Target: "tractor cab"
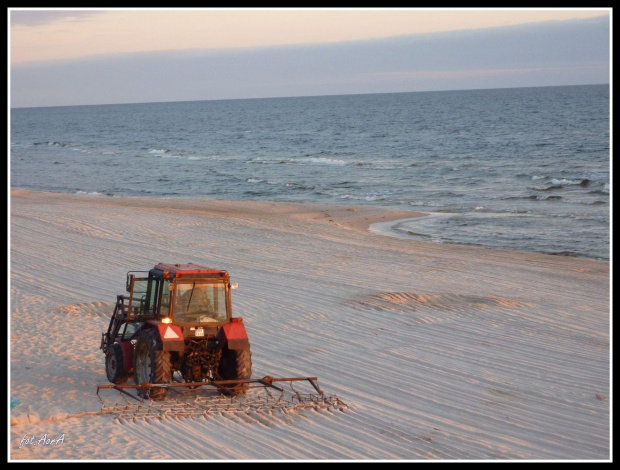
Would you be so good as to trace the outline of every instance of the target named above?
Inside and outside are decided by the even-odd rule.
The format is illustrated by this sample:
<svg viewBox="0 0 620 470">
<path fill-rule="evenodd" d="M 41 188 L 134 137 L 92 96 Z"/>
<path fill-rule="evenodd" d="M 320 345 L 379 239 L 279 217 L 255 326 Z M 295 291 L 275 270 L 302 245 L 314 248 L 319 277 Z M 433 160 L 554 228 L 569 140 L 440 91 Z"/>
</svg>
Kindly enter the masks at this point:
<svg viewBox="0 0 620 470">
<path fill-rule="evenodd" d="M 227 271 L 206 268 L 191 264 L 168 264 L 160 263 L 148 272 L 131 271 L 127 273 L 126 289 L 129 294 L 128 305 L 128 314 L 136 319 L 159 319 L 164 323 L 172 323 L 180 325 L 214 325 L 229 322 L 232 316 L 230 297 L 230 289 L 235 288 L 237 284 L 231 284 Z"/>
</svg>

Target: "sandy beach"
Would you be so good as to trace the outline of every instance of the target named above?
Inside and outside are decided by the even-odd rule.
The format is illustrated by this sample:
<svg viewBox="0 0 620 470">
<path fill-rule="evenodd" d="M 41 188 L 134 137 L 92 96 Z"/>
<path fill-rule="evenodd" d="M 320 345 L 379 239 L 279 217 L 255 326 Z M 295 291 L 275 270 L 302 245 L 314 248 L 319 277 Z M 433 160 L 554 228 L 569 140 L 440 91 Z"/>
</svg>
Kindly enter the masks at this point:
<svg viewBox="0 0 620 470">
<path fill-rule="evenodd" d="M 609 262 L 585 259 L 405 240 L 369 232 L 371 223 L 414 217 L 419 214 L 364 207 L 183 199 L 127 198 L 12 191 L 10 199 L 10 394 L 22 402 L 10 411 L 9 459 L 51 459 L 350 460 L 522 460 L 606 460 L 610 458 L 610 316 Z M 306 411 L 284 415 L 244 416 L 213 415 L 208 418 L 122 421 L 97 414 L 101 409 L 95 385 L 107 383 L 100 340 L 129 270 L 147 270 L 159 262 L 192 262 L 227 270 L 240 288 L 232 294 L 235 316 L 243 317 L 251 341 L 254 376 L 317 376 L 324 391 L 339 395 L 350 407 L 343 412 Z M 38 446 L 27 442 L 45 435 L 63 442 Z"/>
</svg>

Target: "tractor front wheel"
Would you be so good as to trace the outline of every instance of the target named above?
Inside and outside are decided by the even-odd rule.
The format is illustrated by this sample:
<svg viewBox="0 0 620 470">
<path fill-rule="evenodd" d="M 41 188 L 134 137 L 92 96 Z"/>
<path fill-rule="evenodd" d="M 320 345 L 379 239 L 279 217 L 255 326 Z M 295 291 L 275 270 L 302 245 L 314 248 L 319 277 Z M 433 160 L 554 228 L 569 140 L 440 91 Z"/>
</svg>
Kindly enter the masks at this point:
<svg viewBox="0 0 620 470">
<path fill-rule="evenodd" d="M 124 368 L 124 362 L 122 348 L 117 342 L 108 347 L 106 354 L 106 359 L 105 361 L 107 378 L 111 383 L 120 384 L 127 380 L 127 374 Z"/>
<path fill-rule="evenodd" d="M 160 337 L 157 329 L 147 329 L 141 331 L 138 335 L 135 348 L 134 359 L 134 375 L 136 384 L 141 385 L 146 383 L 151 384 L 163 384 L 170 383 L 172 375 L 171 370 L 170 353 L 163 351 Z M 140 397 L 149 398 L 156 401 L 165 400 L 167 393 L 167 389 L 162 387 L 151 387 L 153 388 L 137 389 Z"/>
</svg>

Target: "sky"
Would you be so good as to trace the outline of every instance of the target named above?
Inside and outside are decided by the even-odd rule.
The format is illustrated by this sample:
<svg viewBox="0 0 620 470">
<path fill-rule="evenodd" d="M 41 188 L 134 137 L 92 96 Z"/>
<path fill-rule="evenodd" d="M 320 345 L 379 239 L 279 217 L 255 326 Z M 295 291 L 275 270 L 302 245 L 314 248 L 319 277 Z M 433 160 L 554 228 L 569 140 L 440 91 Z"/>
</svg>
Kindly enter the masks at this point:
<svg viewBox="0 0 620 470">
<path fill-rule="evenodd" d="M 279 9 L 111 10 L 9 9 L 9 98 L 11 107 L 50 106 L 320 95 L 610 83 L 610 9 L 491 10 L 353 9 L 332 10 L 310 9 Z"/>
</svg>

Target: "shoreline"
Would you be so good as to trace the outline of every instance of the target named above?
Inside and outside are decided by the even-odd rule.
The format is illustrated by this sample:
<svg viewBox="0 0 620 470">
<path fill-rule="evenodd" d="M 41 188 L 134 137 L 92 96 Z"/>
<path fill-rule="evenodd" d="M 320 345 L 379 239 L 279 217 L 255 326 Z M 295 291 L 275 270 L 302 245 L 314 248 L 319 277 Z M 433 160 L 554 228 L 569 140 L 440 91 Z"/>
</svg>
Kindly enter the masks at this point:
<svg viewBox="0 0 620 470">
<path fill-rule="evenodd" d="M 574 252 L 551 252 L 522 249 L 521 250 L 508 247 L 495 246 L 473 243 L 468 243 L 464 241 L 445 241 L 435 239 L 430 235 L 419 233 L 414 233 L 409 230 L 401 230 L 401 226 L 417 221 L 421 216 L 430 220 L 436 220 L 447 219 L 456 216 L 462 216 L 467 214 L 459 213 L 437 212 L 428 212 L 415 217 L 395 220 L 378 221 L 371 224 L 367 229 L 372 233 L 397 239 L 419 242 L 426 242 L 456 246 L 473 247 L 484 249 L 509 252 L 527 253 L 558 257 L 562 257 L 606 262 L 610 262 L 609 258 L 589 256 Z"/>
<path fill-rule="evenodd" d="M 126 206 L 134 204 L 149 209 L 177 209 L 187 211 L 194 211 L 214 216 L 231 215 L 234 209 L 234 217 L 256 217 L 272 215 L 284 215 L 305 220 L 330 223 L 344 228 L 359 231 L 367 231 L 372 224 L 379 222 L 388 222 L 419 217 L 427 215 L 426 213 L 393 209 L 377 206 L 330 204 L 320 204 L 303 202 L 242 200 L 227 200 L 204 198 L 173 197 L 167 198 L 136 196 L 112 196 L 88 194 L 78 194 L 17 189 L 11 189 L 11 196 L 21 196 L 29 198 L 35 198 L 43 194 L 51 200 L 64 201 L 78 200 L 91 202 L 95 204 Z"/>
<path fill-rule="evenodd" d="M 327 223 L 344 229 L 367 233 L 412 243 L 428 243 L 439 246 L 448 246 L 510 253 L 511 252 L 533 255 L 550 256 L 556 258 L 578 259 L 609 263 L 610 259 L 573 254 L 553 253 L 530 250 L 518 250 L 493 246 L 470 244 L 463 242 L 444 242 L 424 239 L 420 236 L 407 235 L 392 228 L 422 217 L 449 217 L 455 214 L 409 211 L 378 206 L 358 205 L 347 205 L 327 203 L 323 204 L 287 201 L 227 200 L 205 198 L 124 196 L 110 196 L 99 194 L 50 192 L 19 189 L 10 189 L 10 195 L 37 198 L 39 194 L 57 201 L 85 201 L 106 206 L 113 205 L 124 207 L 135 205 L 147 210 L 166 209 L 177 209 L 183 211 L 192 211 L 216 217 L 229 216 L 240 218 L 258 218 L 278 215 L 321 223 Z"/>
</svg>

